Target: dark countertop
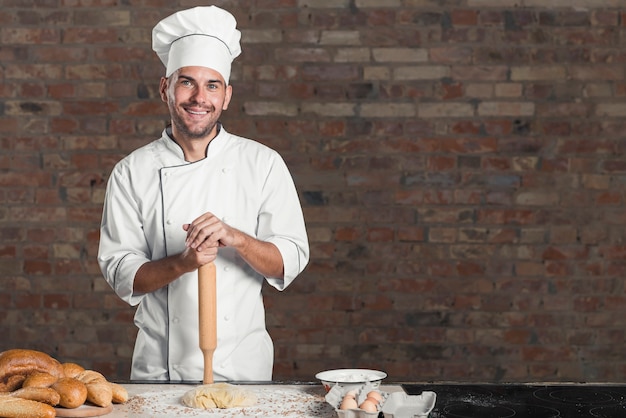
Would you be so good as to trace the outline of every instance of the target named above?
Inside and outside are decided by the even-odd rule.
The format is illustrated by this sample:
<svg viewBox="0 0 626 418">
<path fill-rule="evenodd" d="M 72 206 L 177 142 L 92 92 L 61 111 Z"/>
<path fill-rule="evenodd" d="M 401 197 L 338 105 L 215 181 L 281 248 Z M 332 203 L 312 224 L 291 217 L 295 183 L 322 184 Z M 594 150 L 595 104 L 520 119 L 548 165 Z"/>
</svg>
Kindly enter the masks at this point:
<svg viewBox="0 0 626 418">
<path fill-rule="evenodd" d="M 626 386 L 614 384 L 555 383 L 513 384 L 414 384 L 409 383 L 400 385 L 408 394 L 418 394 L 424 391 L 434 391 L 437 395 L 437 403 L 428 418 L 465 418 L 551 418 L 555 417 L 572 418 L 585 417 L 622 418 L 626 417 Z"/>
</svg>

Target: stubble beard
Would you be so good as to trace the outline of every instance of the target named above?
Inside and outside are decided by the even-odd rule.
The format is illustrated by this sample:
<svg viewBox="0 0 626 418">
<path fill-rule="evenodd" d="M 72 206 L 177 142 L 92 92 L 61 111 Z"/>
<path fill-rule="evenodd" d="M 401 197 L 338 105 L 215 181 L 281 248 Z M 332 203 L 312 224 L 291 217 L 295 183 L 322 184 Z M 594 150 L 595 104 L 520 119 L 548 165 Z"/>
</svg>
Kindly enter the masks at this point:
<svg viewBox="0 0 626 418">
<path fill-rule="evenodd" d="M 202 126 L 197 126 L 194 130 L 186 123 L 181 114 L 177 112 L 177 108 L 174 102 L 170 99 L 169 106 L 170 104 L 172 124 L 179 136 L 181 136 L 191 140 L 202 139 L 210 134 L 216 125 L 219 114 L 214 118 L 209 119 L 206 125 Z M 184 109 L 185 105 L 179 107 Z"/>
<path fill-rule="evenodd" d="M 210 121 L 207 125 L 198 127 L 192 130 L 185 122 L 179 114 L 175 113 L 172 117 L 172 123 L 176 129 L 179 134 L 189 139 L 200 139 L 204 138 L 209 135 L 215 126 L 217 122 L 215 121 Z"/>
</svg>

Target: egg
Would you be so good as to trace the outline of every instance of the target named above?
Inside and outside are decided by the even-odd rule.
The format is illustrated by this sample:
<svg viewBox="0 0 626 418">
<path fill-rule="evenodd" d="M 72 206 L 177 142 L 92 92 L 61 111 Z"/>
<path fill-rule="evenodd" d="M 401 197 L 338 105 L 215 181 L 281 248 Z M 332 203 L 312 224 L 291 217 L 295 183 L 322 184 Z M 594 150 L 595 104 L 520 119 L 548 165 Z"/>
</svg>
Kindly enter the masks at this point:
<svg viewBox="0 0 626 418">
<path fill-rule="evenodd" d="M 378 400 L 372 397 L 368 396 L 366 399 L 366 400 L 370 401 L 375 405 L 377 406 L 381 403 Z"/>
<path fill-rule="evenodd" d="M 379 392 L 375 391 L 371 391 L 366 395 L 367 398 L 371 398 L 375 399 L 379 404 L 382 400 L 382 396 Z"/>
<path fill-rule="evenodd" d="M 349 396 L 345 396 L 342 401 L 339 409 L 344 410 L 352 409 L 356 409 L 358 408 L 357 401 L 353 398 Z"/>
<path fill-rule="evenodd" d="M 365 411 L 366 412 L 373 413 L 377 412 L 377 407 L 375 403 L 370 400 L 367 399 L 363 401 L 359 407 L 361 409 Z"/>
<path fill-rule="evenodd" d="M 356 399 L 358 392 L 358 391 L 353 389 L 347 392 L 344 397 L 347 396 L 351 397 L 355 399 Z"/>
</svg>

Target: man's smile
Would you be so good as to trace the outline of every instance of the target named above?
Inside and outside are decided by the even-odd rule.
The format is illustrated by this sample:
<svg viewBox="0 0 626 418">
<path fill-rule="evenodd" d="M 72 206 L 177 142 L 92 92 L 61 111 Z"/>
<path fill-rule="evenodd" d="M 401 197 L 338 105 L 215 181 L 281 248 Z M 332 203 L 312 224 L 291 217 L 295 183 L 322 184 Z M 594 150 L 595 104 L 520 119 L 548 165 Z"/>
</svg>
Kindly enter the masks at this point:
<svg viewBox="0 0 626 418">
<path fill-rule="evenodd" d="M 208 110 L 203 110 L 188 108 L 183 108 L 185 109 L 187 113 L 189 113 L 193 115 L 205 115 L 209 113 Z"/>
</svg>

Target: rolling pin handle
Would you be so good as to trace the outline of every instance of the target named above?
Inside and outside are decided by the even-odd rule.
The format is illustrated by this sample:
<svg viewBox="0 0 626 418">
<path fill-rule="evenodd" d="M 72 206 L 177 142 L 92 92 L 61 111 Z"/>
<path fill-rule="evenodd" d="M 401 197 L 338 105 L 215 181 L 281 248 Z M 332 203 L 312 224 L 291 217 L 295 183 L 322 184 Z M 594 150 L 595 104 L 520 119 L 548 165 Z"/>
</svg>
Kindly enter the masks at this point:
<svg viewBox="0 0 626 418">
<path fill-rule="evenodd" d="M 199 345 L 203 354 L 204 362 L 204 372 L 203 383 L 208 384 L 213 383 L 213 369 L 212 365 L 213 355 L 217 345 L 217 320 L 216 297 L 216 271 L 214 263 L 212 262 L 201 266 L 198 270 L 198 289 L 199 323 Z"/>
</svg>

